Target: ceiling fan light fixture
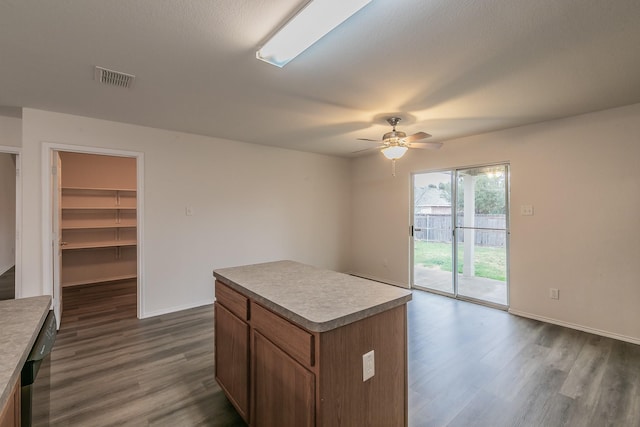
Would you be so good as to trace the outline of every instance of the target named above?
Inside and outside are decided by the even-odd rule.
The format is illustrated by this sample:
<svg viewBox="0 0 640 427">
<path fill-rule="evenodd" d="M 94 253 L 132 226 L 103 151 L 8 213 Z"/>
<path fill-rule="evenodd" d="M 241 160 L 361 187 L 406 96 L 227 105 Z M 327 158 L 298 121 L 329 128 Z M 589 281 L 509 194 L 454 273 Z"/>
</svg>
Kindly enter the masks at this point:
<svg viewBox="0 0 640 427">
<path fill-rule="evenodd" d="M 305 7 L 283 26 L 256 52 L 256 58 L 281 68 L 332 30 L 338 26 L 369 3 L 372 0 L 311 0 Z"/>
<path fill-rule="evenodd" d="M 386 147 L 381 150 L 382 153 L 387 159 L 392 160 L 400 159 L 405 154 L 408 149 L 409 148 L 405 146 L 394 145 L 387 147 Z"/>
<path fill-rule="evenodd" d="M 384 134 L 383 137 L 383 141 L 396 142 L 397 142 L 401 139 L 406 137 L 407 136 L 405 132 L 397 131 L 395 129 L 392 131 Z"/>
</svg>

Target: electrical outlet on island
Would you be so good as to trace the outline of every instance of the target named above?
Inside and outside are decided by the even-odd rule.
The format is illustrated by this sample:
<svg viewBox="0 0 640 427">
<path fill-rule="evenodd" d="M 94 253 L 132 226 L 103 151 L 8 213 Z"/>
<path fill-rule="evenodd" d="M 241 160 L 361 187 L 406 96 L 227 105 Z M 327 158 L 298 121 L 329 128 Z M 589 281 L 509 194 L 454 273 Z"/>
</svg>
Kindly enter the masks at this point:
<svg viewBox="0 0 640 427">
<path fill-rule="evenodd" d="M 374 350 L 372 350 L 362 356 L 363 360 L 363 382 L 364 382 L 373 377 L 375 373 L 375 367 Z"/>
</svg>

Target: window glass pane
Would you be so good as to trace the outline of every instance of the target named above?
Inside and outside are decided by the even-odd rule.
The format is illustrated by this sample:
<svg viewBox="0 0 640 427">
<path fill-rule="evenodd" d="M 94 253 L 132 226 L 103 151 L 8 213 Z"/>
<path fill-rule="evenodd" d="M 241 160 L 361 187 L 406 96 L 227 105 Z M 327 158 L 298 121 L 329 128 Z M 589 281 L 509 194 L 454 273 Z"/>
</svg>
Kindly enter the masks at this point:
<svg viewBox="0 0 640 427">
<path fill-rule="evenodd" d="M 414 285 L 436 291 L 453 294 L 453 261 L 451 183 L 452 172 L 436 172 L 414 175 L 414 184 Z"/>
</svg>

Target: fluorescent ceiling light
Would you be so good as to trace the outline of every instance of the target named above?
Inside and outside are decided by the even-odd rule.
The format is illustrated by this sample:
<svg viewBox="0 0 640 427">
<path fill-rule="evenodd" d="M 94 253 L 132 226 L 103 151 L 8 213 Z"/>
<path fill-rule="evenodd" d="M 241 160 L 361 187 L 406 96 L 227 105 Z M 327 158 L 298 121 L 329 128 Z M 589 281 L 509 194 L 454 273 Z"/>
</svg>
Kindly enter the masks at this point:
<svg viewBox="0 0 640 427">
<path fill-rule="evenodd" d="M 282 67 L 362 8 L 372 0 L 312 0 L 296 15 L 288 22 L 261 48 L 256 53 L 257 58 L 276 66 Z"/>
</svg>

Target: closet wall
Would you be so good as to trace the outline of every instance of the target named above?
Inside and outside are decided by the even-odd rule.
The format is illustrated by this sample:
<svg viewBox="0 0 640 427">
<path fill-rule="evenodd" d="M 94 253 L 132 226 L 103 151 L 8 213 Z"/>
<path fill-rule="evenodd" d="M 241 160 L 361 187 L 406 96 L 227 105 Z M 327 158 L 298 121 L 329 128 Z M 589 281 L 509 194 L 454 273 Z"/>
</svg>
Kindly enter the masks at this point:
<svg viewBox="0 0 640 427">
<path fill-rule="evenodd" d="M 61 272 L 62 287 L 102 283 L 135 278 L 137 273 L 136 208 L 136 159 L 132 158 L 61 152 L 61 195 L 60 199 L 61 217 L 61 247 L 62 251 Z"/>
</svg>

